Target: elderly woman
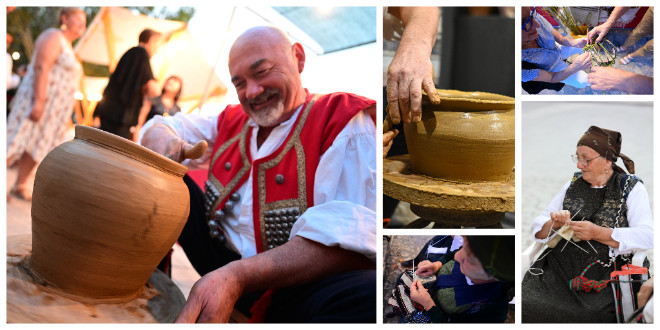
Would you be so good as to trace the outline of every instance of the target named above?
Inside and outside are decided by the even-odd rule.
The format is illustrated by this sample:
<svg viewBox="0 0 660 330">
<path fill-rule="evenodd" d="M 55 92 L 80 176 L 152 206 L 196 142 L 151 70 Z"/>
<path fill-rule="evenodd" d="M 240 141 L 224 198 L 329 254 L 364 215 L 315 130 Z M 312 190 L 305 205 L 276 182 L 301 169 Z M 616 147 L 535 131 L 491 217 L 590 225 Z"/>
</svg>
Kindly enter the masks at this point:
<svg viewBox="0 0 660 330">
<path fill-rule="evenodd" d="M 591 57 L 581 49 L 587 44 L 587 38 L 574 39 L 565 37 L 555 30 L 545 18 L 537 12 L 536 7 L 522 7 L 522 34 L 521 38 L 522 44 L 522 86 L 529 94 L 536 94 L 545 89 L 552 89 L 558 91 L 566 84 L 579 88 L 587 87 L 587 75 L 583 70 L 591 67 Z M 564 61 L 572 55 L 582 53 L 570 64 Z"/>
<path fill-rule="evenodd" d="M 558 231 L 562 232 L 561 239 L 553 248 L 548 247 L 530 268 L 522 281 L 522 322 L 546 322 L 591 323 L 616 322 L 615 304 L 611 286 L 597 287 L 598 281 L 610 280 L 610 273 L 629 262 L 634 251 L 650 249 L 653 245 L 653 223 L 647 193 L 641 179 L 626 173 L 614 163 L 620 157 L 629 173 L 634 174 L 634 162 L 620 152 L 622 139 L 619 132 L 591 126 L 578 141 L 576 153 L 573 157 L 579 170 L 555 197 L 543 213 L 533 220 L 532 235 L 539 242 L 553 242 Z M 591 281 L 585 281 L 582 286 L 571 289 L 571 281 L 582 274 Z"/>
<path fill-rule="evenodd" d="M 400 278 L 389 302 L 396 314 L 403 316 L 404 320 L 411 323 L 500 323 L 505 321 L 508 313 L 508 303 L 513 296 L 514 264 L 513 250 L 515 245 L 513 236 L 453 236 L 436 236 L 426 245 L 414 260 L 416 265 L 415 278 L 411 278 L 411 272 L 405 272 Z M 417 303 L 417 308 L 410 301 Z M 410 266 L 408 261 L 405 266 Z"/>
</svg>

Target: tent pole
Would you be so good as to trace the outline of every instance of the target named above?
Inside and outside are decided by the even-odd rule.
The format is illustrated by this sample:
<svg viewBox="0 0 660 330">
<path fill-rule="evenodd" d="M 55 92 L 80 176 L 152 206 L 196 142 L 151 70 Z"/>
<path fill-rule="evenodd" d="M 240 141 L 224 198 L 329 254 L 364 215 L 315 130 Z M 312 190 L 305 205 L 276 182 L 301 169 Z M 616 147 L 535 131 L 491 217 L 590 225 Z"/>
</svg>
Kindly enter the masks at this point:
<svg viewBox="0 0 660 330">
<path fill-rule="evenodd" d="M 208 97 L 209 91 L 209 87 L 217 66 L 230 30 L 236 10 L 237 6 L 234 6 L 226 31 L 225 36 L 224 36 L 214 64 L 208 77 L 205 85 L 203 95 L 198 107 L 200 112 L 205 102 Z"/>
</svg>

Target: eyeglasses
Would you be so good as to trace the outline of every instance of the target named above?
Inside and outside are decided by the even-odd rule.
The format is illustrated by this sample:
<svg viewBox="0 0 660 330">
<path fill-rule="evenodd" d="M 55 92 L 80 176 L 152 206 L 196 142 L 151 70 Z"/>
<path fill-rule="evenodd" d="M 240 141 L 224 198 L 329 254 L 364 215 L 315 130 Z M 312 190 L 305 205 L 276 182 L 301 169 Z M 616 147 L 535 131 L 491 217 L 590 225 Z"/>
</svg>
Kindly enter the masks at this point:
<svg viewBox="0 0 660 330">
<path fill-rule="evenodd" d="M 573 162 L 577 164 L 578 162 L 584 166 L 588 166 L 590 162 L 598 158 L 602 157 L 604 157 L 600 155 L 595 157 L 591 159 L 586 159 L 578 157 L 576 154 L 572 154 L 571 157 L 573 161 Z"/>
<path fill-rule="evenodd" d="M 532 7 L 534 8 L 532 9 L 530 15 L 525 21 L 522 27 L 522 30 L 529 32 L 531 29 L 534 22 L 534 16 L 536 12 L 536 7 Z"/>
</svg>

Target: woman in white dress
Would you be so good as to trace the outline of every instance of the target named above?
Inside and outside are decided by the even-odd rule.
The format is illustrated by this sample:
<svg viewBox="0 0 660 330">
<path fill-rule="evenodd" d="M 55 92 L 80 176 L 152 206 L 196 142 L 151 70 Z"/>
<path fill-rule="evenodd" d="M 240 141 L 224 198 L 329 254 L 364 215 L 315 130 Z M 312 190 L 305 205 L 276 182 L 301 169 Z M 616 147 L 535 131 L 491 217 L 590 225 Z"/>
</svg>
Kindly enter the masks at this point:
<svg viewBox="0 0 660 330">
<path fill-rule="evenodd" d="M 72 42 L 82 36 L 86 29 L 86 13 L 80 8 L 62 8 L 60 16 L 61 28 L 49 28 L 39 35 L 35 43 L 35 52 L 26 74 L 11 105 L 11 110 L 7 123 L 7 165 L 10 166 L 16 163 L 18 170 L 17 180 L 10 192 L 13 195 L 26 200 L 31 200 L 32 189 L 28 184 L 36 166 L 54 147 L 61 143 L 74 107 L 74 94 L 83 69 L 72 51 Z"/>
</svg>

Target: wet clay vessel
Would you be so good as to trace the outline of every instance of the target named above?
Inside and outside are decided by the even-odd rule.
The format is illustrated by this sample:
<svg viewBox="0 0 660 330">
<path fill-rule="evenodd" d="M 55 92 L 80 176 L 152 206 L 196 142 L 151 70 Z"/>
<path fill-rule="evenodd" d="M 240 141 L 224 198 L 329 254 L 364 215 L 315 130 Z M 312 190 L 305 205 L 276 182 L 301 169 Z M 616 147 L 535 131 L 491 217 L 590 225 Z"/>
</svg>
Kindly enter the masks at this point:
<svg viewBox="0 0 660 330">
<path fill-rule="evenodd" d="M 182 179 L 188 168 L 123 138 L 90 127 L 76 126 L 75 139 L 62 144 L 49 153 L 37 169 L 35 180 L 32 207 L 32 254 L 28 262 L 33 275 L 49 287 L 71 295 L 96 299 L 130 300 L 138 295 L 149 279 L 157 265 L 174 244 L 183 228 L 189 213 L 189 193 Z"/>
<path fill-rule="evenodd" d="M 513 178 L 515 158 L 515 99 L 501 95 L 481 92 L 466 92 L 451 90 L 437 90 L 442 102 L 438 105 L 431 104 L 426 96 L 423 97 L 422 120 L 418 123 L 404 124 L 404 132 L 413 172 L 450 181 L 465 182 L 503 181 Z"/>
</svg>

